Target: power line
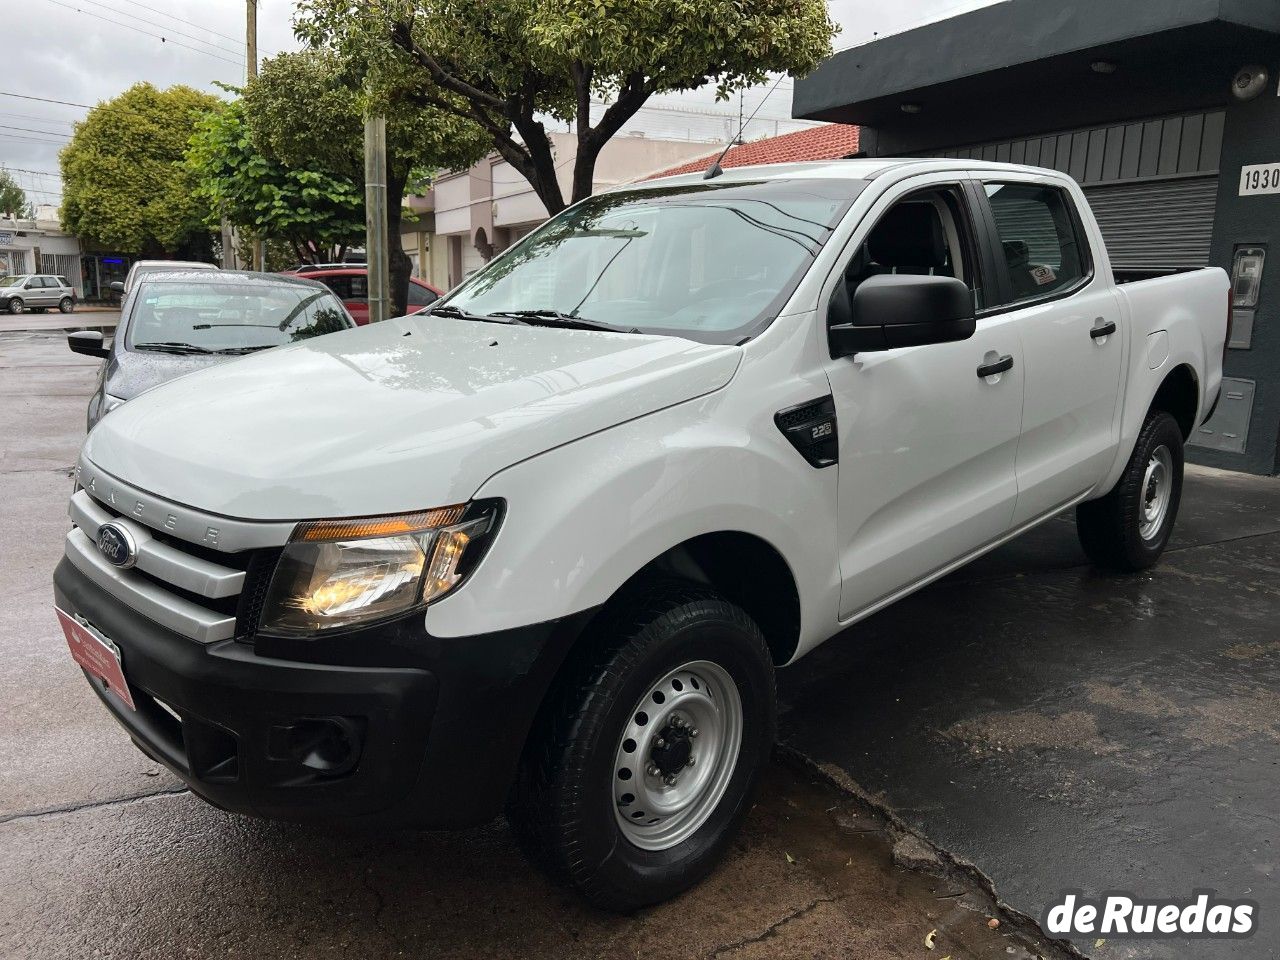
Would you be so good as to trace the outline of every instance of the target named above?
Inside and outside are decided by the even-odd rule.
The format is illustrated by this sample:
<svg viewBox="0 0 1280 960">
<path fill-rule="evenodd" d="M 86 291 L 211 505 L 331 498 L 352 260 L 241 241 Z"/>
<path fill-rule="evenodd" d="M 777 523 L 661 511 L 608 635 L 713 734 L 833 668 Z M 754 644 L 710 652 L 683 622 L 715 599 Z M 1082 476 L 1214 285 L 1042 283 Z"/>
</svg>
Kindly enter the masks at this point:
<svg viewBox="0 0 1280 960">
<path fill-rule="evenodd" d="M 3 91 L 0 91 L 0 96 L 3 96 L 46 103 L 76 107 L 87 109 L 93 109 L 92 105 L 46 98 Z"/>
<path fill-rule="evenodd" d="M 214 47 L 218 51 L 238 56 L 243 62 L 243 57 L 237 49 L 229 49 L 221 45 L 198 36 L 186 33 L 171 26 L 156 25 L 161 29 L 185 38 Z M 135 15 L 128 12 L 101 2 L 97 0 L 79 0 L 91 5 L 129 18 L 133 20 L 140 20 Z M 132 25 L 122 24 L 134 29 Z M 147 23 L 149 21 L 143 20 L 141 22 Z"/>
<path fill-rule="evenodd" d="M 75 121 L 64 120 L 56 118 L 46 118 L 36 115 L 0 112 L 0 117 L 30 121 L 46 124 L 61 124 L 69 126 L 73 125 Z"/>
<path fill-rule="evenodd" d="M 18 172 L 42 176 L 52 176 L 62 178 L 62 174 L 56 172 L 14 167 L 9 167 L 0 162 L 0 169 L 6 170 L 10 172 Z"/>
<path fill-rule="evenodd" d="M 171 40 L 160 34 L 150 32 L 139 27 L 97 14 L 88 10 L 84 10 L 59 0 L 46 0 L 50 3 L 84 16 L 90 16 L 113 25 L 123 27 L 159 40 L 164 43 L 179 47 L 230 63 L 238 67 L 243 66 L 243 58 L 234 60 L 216 53 L 188 45 L 176 40 Z"/>
<path fill-rule="evenodd" d="M 166 11 L 138 2 L 133 2 L 132 6 L 182 22 L 187 22 L 192 26 L 205 31 L 212 35 L 230 41 L 238 46 L 243 43 L 244 37 L 235 37 L 223 34 L 204 25 L 184 20 Z"/>
<path fill-rule="evenodd" d="M 12 130 L 45 135 L 58 138 L 64 141 L 68 141 L 70 137 L 52 131 L 48 131 L 5 124 L 0 124 L 0 129 Z"/>
</svg>

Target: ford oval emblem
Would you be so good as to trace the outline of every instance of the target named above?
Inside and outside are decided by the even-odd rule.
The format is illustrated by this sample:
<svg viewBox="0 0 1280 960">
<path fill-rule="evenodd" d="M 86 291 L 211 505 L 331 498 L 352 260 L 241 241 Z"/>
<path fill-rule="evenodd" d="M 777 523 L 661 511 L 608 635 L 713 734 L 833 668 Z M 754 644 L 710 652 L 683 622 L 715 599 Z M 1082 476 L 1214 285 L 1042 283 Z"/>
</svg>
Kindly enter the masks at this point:
<svg viewBox="0 0 1280 960">
<path fill-rule="evenodd" d="M 137 547 L 134 538 L 124 527 L 111 521 L 100 526 L 97 537 L 97 546 L 102 555 L 112 564 L 123 569 L 132 568 L 137 561 Z"/>
</svg>

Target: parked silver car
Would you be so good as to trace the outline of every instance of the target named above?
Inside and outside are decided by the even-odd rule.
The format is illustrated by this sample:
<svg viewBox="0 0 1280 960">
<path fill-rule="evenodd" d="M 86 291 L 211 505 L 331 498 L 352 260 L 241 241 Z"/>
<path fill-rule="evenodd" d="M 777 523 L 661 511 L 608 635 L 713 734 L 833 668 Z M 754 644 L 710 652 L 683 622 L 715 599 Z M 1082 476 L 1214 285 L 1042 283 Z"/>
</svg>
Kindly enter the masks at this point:
<svg viewBox="0 0 1280 960">
<path fill-rule="evenodd" d="M 132 291 L 143 277 L 151 274 L 174 272 L 211 271 L 219 269 L 216 265 L 197 261 L 158 260 L 142 260 L 134 262 L 124 282 L 117 281 L 109 284 L 109 288 L 123 296 Z"/>
<path fill-rule="evenodd" d="M 36 274 L 0 277 L 0 308 L 11 314 L 20 314 L 27 310 L 42 312 L 49 308 L 59 308 L 64 315 L 74 310 L 76 299 L 75 289 L 67 279 L 61 276 Z"/>
</svg>

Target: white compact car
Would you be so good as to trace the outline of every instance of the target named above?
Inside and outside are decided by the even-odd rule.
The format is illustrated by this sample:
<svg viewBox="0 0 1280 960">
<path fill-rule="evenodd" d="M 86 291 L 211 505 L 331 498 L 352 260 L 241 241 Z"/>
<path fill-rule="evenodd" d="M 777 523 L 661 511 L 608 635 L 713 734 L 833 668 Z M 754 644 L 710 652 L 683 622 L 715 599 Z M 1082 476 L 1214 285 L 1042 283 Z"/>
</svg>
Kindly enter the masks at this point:
<svg viewBox="0 0 1280 960">
<path fill-rule="evenodd" d="M 775 736 L 774 672 L 875 611 L 1070 507 L 1086 551 L 1097 564 L 1132 572 L 1158 561 L 1180 504 L 1184 441 L 1215 407 L 1229 325 L 1229 280 L 1217 269 L 1120 284 L 1079 186 L 1056 171 L 958 160 L 859 160 L 753 168 L 655 181 L 589 198 L 550 220 L 423 314 L 305 341 L 201 371 L 145 393 L 101 421 L 84 444 L 55 598 L 71 650 L 99 697 L 142 749 L 219 807 L 261 816 L 454 826 L 482 822 L 505 810 L 529 850 L 600 906 L 626 910 L 677 894 L 711 870 L 742 821 Z"/>
</svg>

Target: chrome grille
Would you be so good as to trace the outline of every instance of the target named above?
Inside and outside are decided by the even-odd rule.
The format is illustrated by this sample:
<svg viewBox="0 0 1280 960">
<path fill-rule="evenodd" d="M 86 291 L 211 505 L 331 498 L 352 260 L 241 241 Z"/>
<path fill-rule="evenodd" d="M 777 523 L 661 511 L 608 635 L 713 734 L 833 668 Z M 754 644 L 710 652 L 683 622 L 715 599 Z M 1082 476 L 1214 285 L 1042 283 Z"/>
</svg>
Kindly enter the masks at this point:
<svg viewBox="0 0 1280 960">
<path fill-rule="evenodd" d="M 67 510 L 74 526 L 66 537 L 65 554 L 78 571 L 125 605 L 164 627 L 201 644 L 231 639 L 237 635 L 237 607 L 254 554 L 265 548 L 284 544 L 292 527 L 291 523 L 259 523 L 200 516 L 196 511 L 171 505 L 95 472 L 93 496 L 88 489 L 77 489 Z M 111 564 L 96 546 L 100 527 L 109 522 L 128 531 L 136 546 L 137 562 L 128 569 Z M 154 517 L 160 526 L 178 514 L 186 521 L 193 517 L 200 522 L 184 524 L 187 529 L 206 530 L 213 526 L 226 531 L 221 541 L 225 551 L 189 541 L 169 529 L 157 529 L 139 517 Z M 134 504 L 139 516 L 125 516 L 115 507 L 116 502 Z M 82 482 L 86 471 L 95 469 L 81 463 Z"/>
</svg>

